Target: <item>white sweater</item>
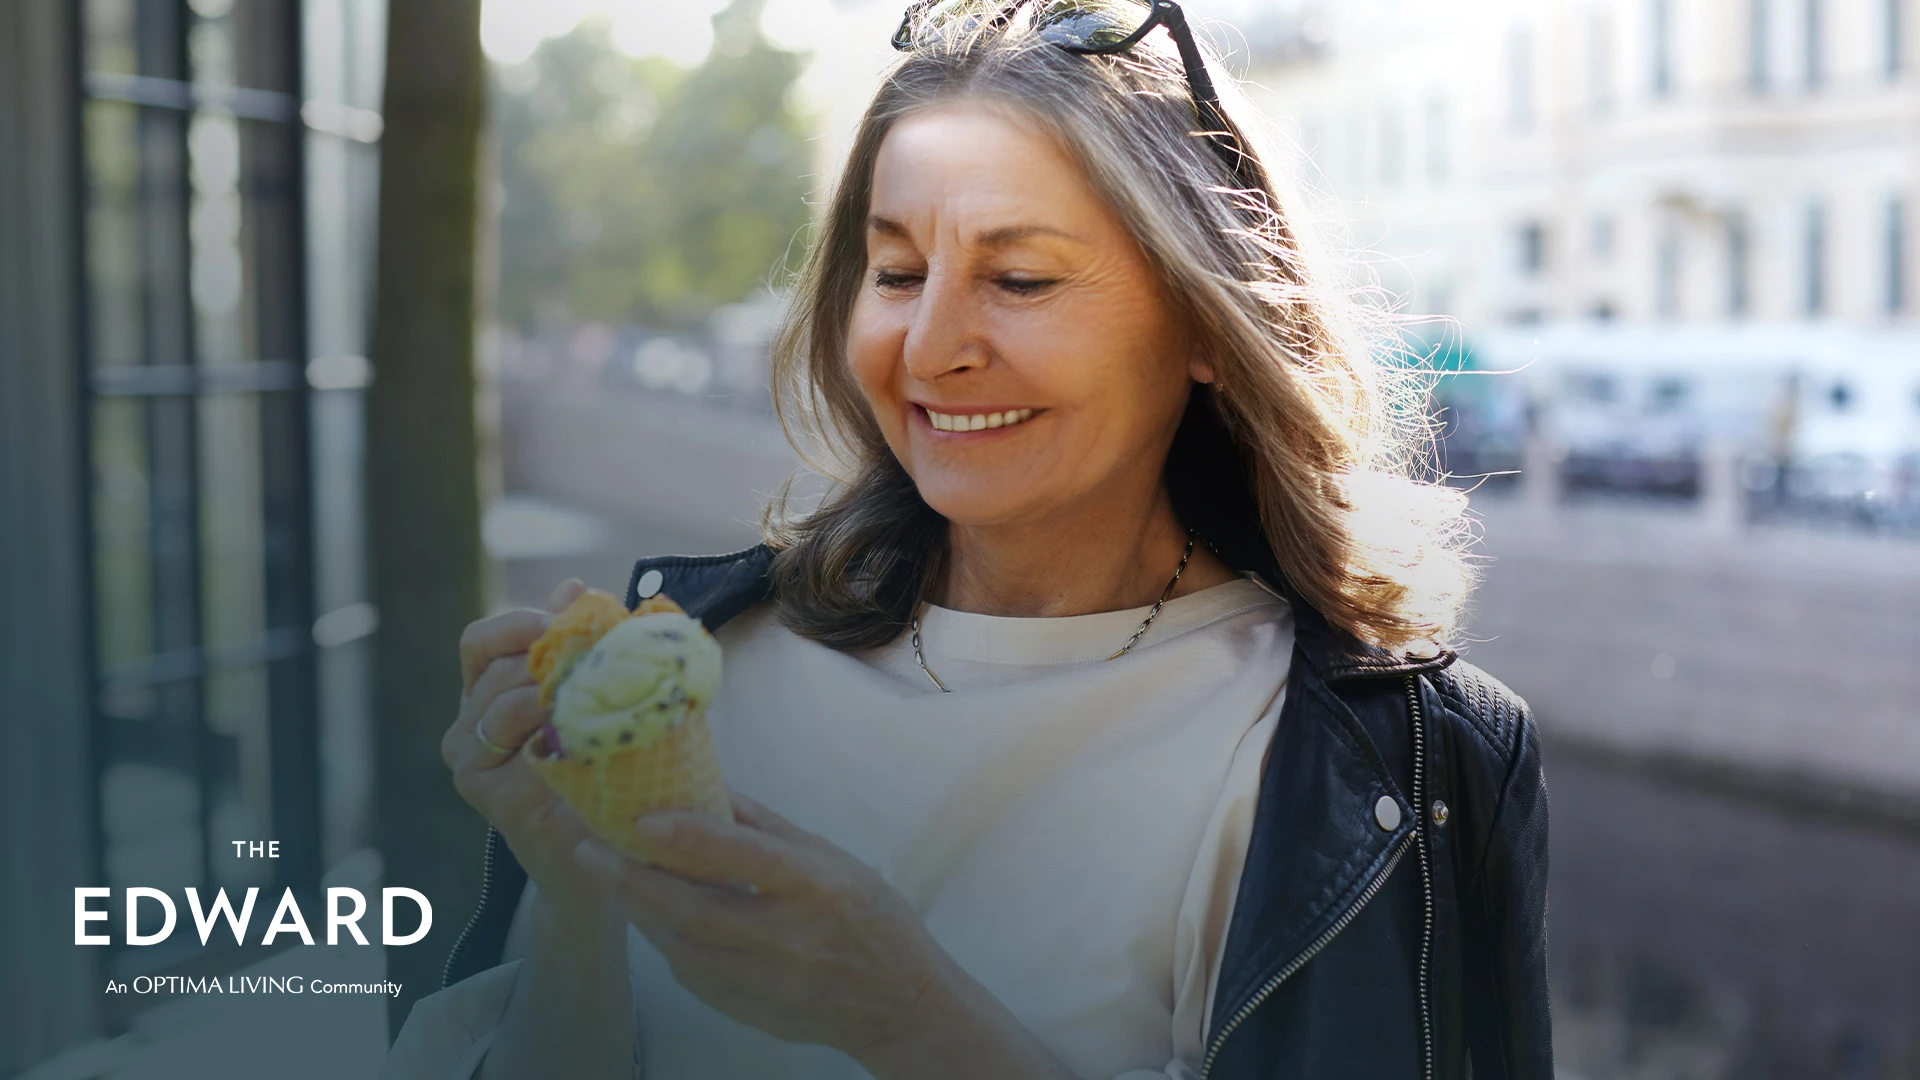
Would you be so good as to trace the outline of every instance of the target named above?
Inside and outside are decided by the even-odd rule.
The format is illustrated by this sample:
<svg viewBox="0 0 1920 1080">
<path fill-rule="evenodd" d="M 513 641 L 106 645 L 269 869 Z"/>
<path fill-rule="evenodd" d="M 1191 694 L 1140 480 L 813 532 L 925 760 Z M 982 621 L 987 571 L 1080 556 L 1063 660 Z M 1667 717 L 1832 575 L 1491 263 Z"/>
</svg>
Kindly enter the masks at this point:
<svg viewBox="0 0 1920 1080">
<path fill-rule="evenodd" d="M 920 672 L 907 637 L 867 654 L 843 653 L 798 637 L 758 606 L 720 627 L 726 678 L 708 715 L 723 772 L 732 786 L 873 866 L 920 912 L 934 938 L 1080 1076 L 1094 1080 L 1154 1080 L 1198 1075 L 1217 970 L 1247 845 L 1265 752 L 1281 705 L 1293 642 L 1293 622 L 1286 603 L 1250 576 L 1171 600 L 1131 653 L 1104 663 L 1146 616 L 1145 608 L 1060 618 L 1004 618 L 931 607 L 921 618 L 926 663 L 954 693 L 943 694 Z M 746 1077 L 852 1080 L 868 1075 L 837 1050 L 783 1042 L 715 1011 L 680 987 L 652 945 L 631 929 L 628 938 L 638 1046 L 647 1080 Z M 382 1074 L 387 1078 L 468 1077 L 492 1040 L 519 961 L 509 961 L 416 1003 Z"/>
</svg>

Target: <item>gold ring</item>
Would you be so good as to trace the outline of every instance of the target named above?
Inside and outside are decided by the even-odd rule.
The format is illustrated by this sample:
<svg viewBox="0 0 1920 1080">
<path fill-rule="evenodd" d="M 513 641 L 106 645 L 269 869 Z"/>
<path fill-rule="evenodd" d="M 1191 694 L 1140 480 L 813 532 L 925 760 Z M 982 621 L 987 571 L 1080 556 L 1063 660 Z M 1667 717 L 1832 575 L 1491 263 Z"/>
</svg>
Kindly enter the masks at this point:
<svg viewBox="0 0 1920 1080">
<path fill-rule="evenodd" d="M 477 720 L 474 732 L 475 738 L 484 747 L 504 757 L 511 757 L 514 753 L 510 749 L 500 746 L 489 739 L 485 734 L 481 722 Z"/>
</svg>

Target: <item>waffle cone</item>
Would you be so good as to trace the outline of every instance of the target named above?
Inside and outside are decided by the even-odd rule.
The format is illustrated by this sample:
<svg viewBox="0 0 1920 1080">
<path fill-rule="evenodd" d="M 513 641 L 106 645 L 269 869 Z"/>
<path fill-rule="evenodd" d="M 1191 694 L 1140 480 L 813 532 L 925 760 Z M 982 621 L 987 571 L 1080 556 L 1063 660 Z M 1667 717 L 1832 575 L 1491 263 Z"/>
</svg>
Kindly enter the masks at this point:
<svg viewBox="0 0 1920 1080">
<path fill-rule="evenodd" d="M 534 750 L 540 739 L 529 740 L 523 752 L 532 767 L 597 835 L 624 853 L 640 856 L 633 827 L 638 818 L 659 809 L 691 809 L 725 821 L 734 821 L 729 792 L 722 778 L 703 711 L 691 709 L 674 728 L 643 746 L 618 748 L 589 757 L 545 758 Z"/>
</svg>

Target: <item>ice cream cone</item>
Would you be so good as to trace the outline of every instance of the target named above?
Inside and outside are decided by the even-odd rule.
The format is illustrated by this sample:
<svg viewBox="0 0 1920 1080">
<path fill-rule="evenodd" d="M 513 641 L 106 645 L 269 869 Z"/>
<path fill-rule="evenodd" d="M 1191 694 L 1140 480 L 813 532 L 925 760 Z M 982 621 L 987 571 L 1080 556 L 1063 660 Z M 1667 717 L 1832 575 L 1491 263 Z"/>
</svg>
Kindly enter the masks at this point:
<svg viewBox="0 0 1920 1080">
<path fill-rule="evenodd" d="M 634 822 L 657 809 L 690 809 L 731 822 L 731 800 L 715 755 L 704 709 L 719 684 L 720 651 L 703 629 L 666 596 L 651 597 L 629 613 L 608 594 L 588 591 L 566 608 L 529 652 L 529 669 L 541 684 L 541 700 L 552 710 L 550 722 L 526 743 L 522 753 L 531 766 L 595 833 L 623 852 L 638 855 Z"/>
<path fill-rule="evenodd" d="M 642 816 L 660 809 L 691 809 L 725 821 L 734 821 L 729 792 L 721 775 L 703 712 L 690 711 L 677 725 L 645 746 L 612 749 L 589 758 L 541 756 L 541 739 L 528 740 L 526 755 L 533 768 L 596 834 L 618 850 L 640 856 L 633 824 Z"/>
</svg>

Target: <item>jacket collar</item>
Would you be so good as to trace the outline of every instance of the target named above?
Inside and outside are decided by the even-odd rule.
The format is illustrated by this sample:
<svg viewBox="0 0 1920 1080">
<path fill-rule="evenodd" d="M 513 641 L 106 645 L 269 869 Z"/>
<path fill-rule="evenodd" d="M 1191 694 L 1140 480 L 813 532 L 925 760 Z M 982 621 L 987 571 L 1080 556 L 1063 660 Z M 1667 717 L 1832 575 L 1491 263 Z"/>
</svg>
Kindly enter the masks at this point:
<svg viewBox="0 0 1920 1080">
<path fill-rule="evenodd" d="M 624 603 L 631 611 L 641 600 L 664 592 L 690 615 L 700 620 L 711 631 L 773 593 L 768 573 L 773 553 L 767 545 L 760 544 L 736 552 L 703 556 L 664 556 L 639 559 L 631 572 Z"/>
<path fill-rule="evenodd" d="M 1415 642 L 1397 651 L 1365 642 L 1333 626 L 1315 609 L 1303 602 L 1289 589 L 1285 592 L 1295 612 L 1297 646 L 1327 682 L 1333 683 L 1351 679 L 1396 677 L 1442 669 L 1452 663 L 1458 654 L 1429 641 Z"/>
<path fill-rule="evenodd" d="M 765 543 L 734 552 L 703 556 L 663 556 L 638 560 L 630 576 L 625 605 L 630 609 L 642 599 L 663 591 L 712 630 L 773 593 L 768 574 L 773 552 Z M 1276 587 L 1294 609 L 1297 650 L 1328 684 L 1350 679 L 1395 677 L 1447 667 L 1457 655 L 1428 641 L 1397 651 L 1369 644 L 1333 626 L 1280 579 Z"/>
</svg>

